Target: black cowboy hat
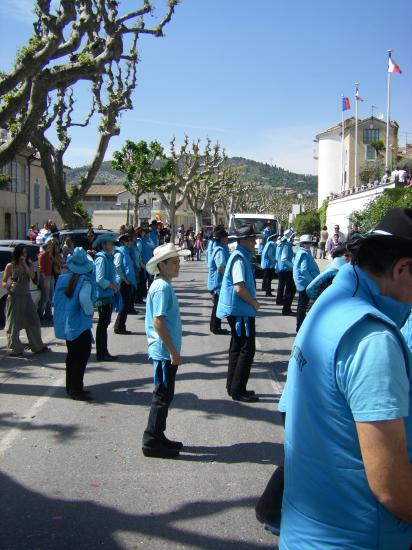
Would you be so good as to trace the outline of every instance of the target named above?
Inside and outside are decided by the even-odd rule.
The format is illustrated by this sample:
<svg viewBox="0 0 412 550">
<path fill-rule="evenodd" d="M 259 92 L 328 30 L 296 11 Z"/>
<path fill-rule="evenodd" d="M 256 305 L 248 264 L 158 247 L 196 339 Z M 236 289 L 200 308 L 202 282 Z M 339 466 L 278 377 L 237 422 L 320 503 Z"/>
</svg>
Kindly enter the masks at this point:
<svg viewBox="0 0 412 550">
<path fill-rule="evenodd" d="M 249 225 L 245 225 L 240 227 L 236 229 L 235 238 L 239 240 L 248 238 L 253 237 L 255 238 L 259 236 L 258 235 L 255 228 L 253 224 Z"/>
<path fill-rule="evenodd" d="M 393 208 L 388 211 L 377 225 L 365 238 L 369 238 L 377 236 L 390 237 L 395 237 L 407 240 L 412 242 L 412 208 Z"/>
<path fill-rule="evenodd" d="M 219 228 L 214 230 L 216 231 L 213 232 L 213 239 L 217 240 L 221 240 L 220 239 L 228 236 L 228 232 L 222 227 Z"/>
</svg>

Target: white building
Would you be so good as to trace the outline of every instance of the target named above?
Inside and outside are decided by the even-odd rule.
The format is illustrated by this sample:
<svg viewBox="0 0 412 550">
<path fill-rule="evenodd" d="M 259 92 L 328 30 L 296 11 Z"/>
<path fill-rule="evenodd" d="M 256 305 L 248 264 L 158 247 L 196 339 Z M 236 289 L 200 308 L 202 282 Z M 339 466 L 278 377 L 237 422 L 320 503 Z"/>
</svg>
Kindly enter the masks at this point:
<svg viewBox="0 0 412 550">
<path fill-rule="evenodd" d="M 355 118 L 351 117 L 345 121 L 344 142 L 344 157 L 343 161 L 344 167 L 343 182 L 342 178 L 342 124 L 340 123 L 318 134 L 315 139 L 318 146 L 315 156 L 318 160 L 318 205 L 320 206 L 325 198 L 345 192 L 351 192 L 355 187 Z M 360 166 L 366 161 L 375 161 L 377 157 L 376 150 L 371 146 L 372 142 L 380 141 L 385 142 L 386 138 L 386 122 L 374 117 L 358 120 L 358 158 L 357 167 L 358 175 Z M 389 165 L 392 165 L 392 155 L 396 152 L 398 144 L 397 138 L 398 130 L 398 124 L 392 120 L 389 135 Z M 358 187 L 360 182 L 358 177 Z"/>
</svg>

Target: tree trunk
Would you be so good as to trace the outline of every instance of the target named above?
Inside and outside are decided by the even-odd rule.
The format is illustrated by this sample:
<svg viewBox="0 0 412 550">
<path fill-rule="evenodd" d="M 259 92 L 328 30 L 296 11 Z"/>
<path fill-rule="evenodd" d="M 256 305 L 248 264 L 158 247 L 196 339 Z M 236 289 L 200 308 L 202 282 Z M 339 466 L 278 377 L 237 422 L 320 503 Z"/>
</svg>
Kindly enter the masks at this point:
<svg viewBox="0 0 412 550">
<path fill-rule="evenodd" d="M 211 215 L 212 221 L 212 225 L 217 226 L 218 224 L 218 211 L 216 210 L 212 210 Z"/>
<path fill-rule="evenodd" d="M 200 232 L 202 228 L 203 224 L 203 211 L 196 210 L 198 211 L 195 212 L 195 219 L 196 223 L 195 228 L 195 232 L 196 234 Z"/>
<path fill-rule="evenodd" d="M 74 207 L 72 203 L 66 203 L 64 206 L 61 202 L 60 204 L 54 204 L 55 209 L 57 210 L 61 217 L 64 223 L 69 229 L 86 228 L 88 227 L 89 220 L 87 218 L 83 218 L 79 213 L 75 212 Z"/>
</svg>

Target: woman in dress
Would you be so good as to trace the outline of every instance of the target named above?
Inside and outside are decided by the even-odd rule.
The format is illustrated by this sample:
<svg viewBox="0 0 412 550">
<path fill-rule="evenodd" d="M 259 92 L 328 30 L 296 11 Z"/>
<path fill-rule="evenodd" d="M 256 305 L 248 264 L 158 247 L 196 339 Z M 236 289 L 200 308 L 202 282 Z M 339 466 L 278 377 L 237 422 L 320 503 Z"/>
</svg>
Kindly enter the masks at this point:
<svg viewBox="0 0 412 550">
<path fill-rule="evenodd" d="M 2 284 L 8 293 L 6 304 L 6 329 L 8 346 L 11 351 L 10 355 L 16 357 L 24 357 L 24 347 L 20 340 L 19 335 L 20 330 L 25 329 L 27 334 L 30 348 L 35 354 L 50 350 L 42 341 L 41 335 L 40 320 L 31 296 L 30 289 L 30 281 L 35 279 L 35 272 L 32 264 L 27 255 L 27 250 L 23 245 L 19 244 L 14 249 L 12 253 L 12 261 L 6 266 L 3 276 Z"/>
</svg>

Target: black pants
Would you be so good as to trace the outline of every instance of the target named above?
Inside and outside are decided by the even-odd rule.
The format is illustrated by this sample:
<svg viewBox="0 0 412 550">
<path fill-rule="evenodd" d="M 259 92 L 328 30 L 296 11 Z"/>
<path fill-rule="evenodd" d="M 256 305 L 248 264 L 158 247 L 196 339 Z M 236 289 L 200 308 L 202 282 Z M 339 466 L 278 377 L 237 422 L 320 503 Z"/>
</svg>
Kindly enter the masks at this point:
<svg viewBox="0 0 412 550">
<path fill-rule="evenodd" d="M 210 330 L 212 333 L 216 331 L 221 329 L 221 319 L 217 318 L 216 315 L 217 307 L 219 298 L 219 294 L 215 293 L 212 292 L 213 306 L 210 321 Z"/>
<path fill-rule="evenodd" d="M 161 438 L 166 428 L 166 423 L 169 407 L 174 397 L 176 373 L 179 367 L 172 365 L 170 361 L 166 361 L 165 374 L 166 380 L 163 380 L 163 376 L 162 361 L 156 361 L 155 364 L 157 382 L 154 389 L 150 411 L 147 426 L 143 436 L 143 445 L 148 446 Z"/>
<path fill-rule="evenodd" d="M 268 483 L 255 508 L 256 513 L 263 521 L 268 522 L 276 523 L 280 522 L 284 487 L 284 470 L 283 459 L 282 461 L 273 473 Z M 283 425 L 285 424 L 285 413 L 281 413 L 282 417 Z"/>
<path fill-rule="evenodd" d="M 127 316 L 129 311 L 132 306 L 132 286 L 128 285 L 123 281 L 120 286 L 120 290 L 122 301 L 122 306 L 117 316 L 115 323 L 115 330 L 126 330 L 126 324 Z"/>
<path fill-rule="evenodd" d="M 83 379 L 88 360 L 90 356 L 92 344 L 92 337 L 91 330 L 89 328 L 83 332 L 75 339 L 70 341 L 66 340 L 67 351 L 66 362 L 66 391 L 68 395 L 80 393 L 83 389 Z"/>
<path fill-rule="evenodd" d="M 139 271 L 138 284 L 136 292 L 135 299 L 140 304 L 147 295 L 146 277 L 146 273 L 145 269 L 142 269 Z"/>
<path fill-rule="evenodd" d="M 293 299 L 296 292 L 296 288 L 293 279 L 293 275 L 292 271 L 280 271 L 279 274 L 278 288 L 276 302 L 283 305 L 282 313 L 286 313 L 290 312 Z"/>
<path fill-rule="evenodd" d="M 270 295 L 271 293 L 271 282 L 274 277 L 274 269 L 272 268 L 266 268 L 263 270 L 262 291 L 266 291 L 266 295 Z"/>
<path fill-rule="evenodd" d="M 232 316 L 227 317 L 231 330 L 231 338 L 229 352 L 229 361 L 226 387 L 229 394 L 234 395 L 240 395 L 245 393 L 247 384 L 250 374 L 251 367 L 255 353 L 255 317 L 249 317 L 249 335 L 247 337 L 244 324 L 242 321 L 241 334 L 239 337 L 236 332 L 236 318 Z"/>
<path fill-rule="evenodd" d="M 297 322 L 296 331 L 298 332 L 300 328 L 300 327 L 304 320 L 306 315 L 307 307 L 309 302 L 309 298 L 305 290 L 303 291 L 299 291 L 299 294 L 297 308 Z"/>
<path fill-rule="evenodd" d="M 96 331 L 96 355 L 98 359 L 103 357 L 108 354 L 107 342 L 108 338 L 107 333 L 107 329 L 111 321 L 112 312 L 114 304 L 110 303 L 103 306 L 98 306 L 98 321 Z"/>
</svg>

